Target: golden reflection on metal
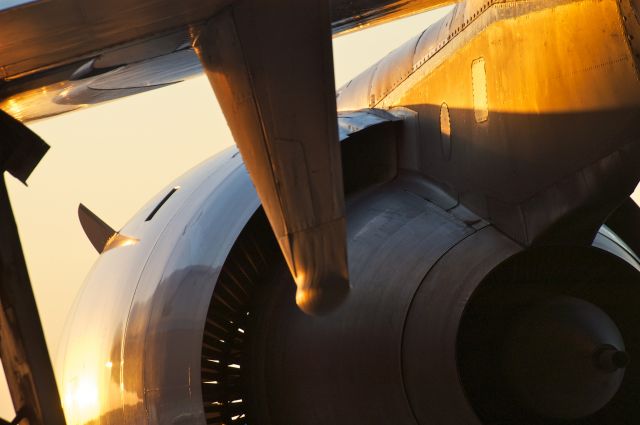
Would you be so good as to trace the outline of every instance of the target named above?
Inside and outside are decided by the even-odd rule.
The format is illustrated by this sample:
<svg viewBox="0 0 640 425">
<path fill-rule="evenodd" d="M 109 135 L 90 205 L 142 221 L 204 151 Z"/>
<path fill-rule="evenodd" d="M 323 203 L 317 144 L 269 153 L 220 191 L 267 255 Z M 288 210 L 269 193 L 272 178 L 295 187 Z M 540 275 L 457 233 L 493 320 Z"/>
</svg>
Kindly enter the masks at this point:
<svg viewBox="0 0 640 425">
<path fill-rule="evenodd" d="M 8 111 L 12 116 L 17 117 L 15 116 L 20 116 L 22 112 L 22 109 L 19 104 L 15 99 L 9 99 L 7 102 L 8 107 Z"/>
<path fill-rule="evenodd" d="M 119 233 L 115 233 L 106 243 L 102 251 L 103 252 L 116 248 L 134 245 L 138 243 L 140 239 L 133 238 Z"/>
<path fill-rule="evenodd" d="M 468 41 L 460 40 L 464 45 L 451 45 L 457 49 L 449 57 L 451 65 L 433 70 L 420 89 L 441 97 L 452 90 L 450 73 L 451 69 L 466 69 L 471 61 L 472 99 L 460 96 L 452 102 L 447 100 L 450 109 L 468 110 L 473 105 L 476 119 L 483 117 L 477 112 L 481 97 L 485 99 L 492 114 L 520 114 L 524 116 L 531 114 L 571 114 L 620 110 L 637 107 L 640 94 L 638 78 L 633 69 L 633 60 L 620 24 L 620 15 L 615 1 L 590 2 L 580 1 L 563 4 L 540 12 L 524 14 L 518 18 L 498 20 L 490 24 L 495 28 L 491 34 L 500 34 L 499 38 L 492 40 L 489 36 L 490 32 L 478 27 L 478 35 Z M 480 58 L 478 53 L 486 49 L 487 43 L 498 43 L 514 45 L 512 53 L 494 54 Z M 550 54 L 545 48 L 551 38 L 559 46 L 571 46 L 563 55 Z M 485 83 L 485 96 L 477 96 L 476 89 L 479 85 L 474 78 Z M 553 78 L 560 75 L 572 75 L 572 85 L 568 86 L 563 78 Z M 468 31 L 474 31 L 473 25 L 485 25 L 479 19 L 468 27 Z M 601 34 L 610 34 L 609 42 L 603 44 Z M 489 151 L 500 146 L 489 143 L 483 146 Z M 499 6 L 495 5 L 481 13 L 490 15 L 491 10 Z M 421 99 L 415 103 L 429 103 L 430 99 Z M 537 34 L 537 37 L 524 37 L 520 34 Z M 529 85 L 515 82 L 524 80 L 533 82 Z M 525 3 L 515 2 L 521 8 L 526 10 Z M 438 54 L 450 53 L 445 49 Z M 500 17 L 497 10 L 493 16 Z M 519 59 L 511 57 L 517 54 Z"/>
<path fill-rule="evenodd" d="M 87 338 L 81 343 L 74 344 L 72 352 L 67 352 L 67 361 L 72 362 L 73 368 L 68 366 L 60 378 L 61 383 L 60 388 L 64 413 L 68 425 L 82 425 L 96 422 L 101 416 L 113 410 L 114 405 L 134 406 L 139 405 L 141 399 L 135 392 L 126 390 L 121 377 L 122 362 L 110 360 L 106 361 L 100 361 L 100 335 L 96 334 L 94 338 Z M 113 379 L 119 375 L 120 379 Z"/>
<path fill-rule="evenodd" d="M 441 106 L 440 115 L 440 134 L 443 157 L 448 160 L 451 156 L 451 126 L 449 110 L 447 104 L 443 103 Z"/>
<path fill-rule="evenodd" d="M 41 87 L 14 95 L 6 99 L 0 100 L 0 108 L 15 118 L 23 122 L 35 119 L 42 118 L 82 108 L 88 106 L 79 104 L 73 105 L 64 105 L 56 103 L 54 100 L 61 92 L 68 91 L 68 84 L 63 82 Z"/>
<path fill-rule="evenodd" d="M 94 376 L 85 375 L 77 378 L 66 385 L 63 400 L 63 407 L 67 420 L 70 425 L 77 424 L 84 424 L 99 416 L 100 412 L 100 401 L 97 380 Z"/>
<path fill-rule="evenodd" d="M 510 14 L 518 11 L 519 15 L 505 20 L 501 14 L 506 4 L 493 0 L 489 3 L 464 2 L 443 18 L 445 31 L 440 31 L 423 52 L 416 37 L 416 50 L 407 49 L 408 58 L 388 55 L 395 60 L 395 69 L 403 67 L 402 78 L 390 85 L 392 89 L 385 91 L 375 86 L 370 89 L 384 94 L 375 107 L 382 108 L 417 105 L 432 105 L 438 107 L 444 98 L 450 110 L 465 110 L 478 109 L 478 120 L 488 119 L 490 105 L 492 114 L 571 113 L 610 110 L 633 107 L 637 104 L 635 63 L 640 61 L 640 51 L 636 57 L 621 24 L 620 11 L 615 1 L 590 2 L 582 1 L 553 3 L 544 9 L 544 1 L 527 2 L 517 1 L 508 3 Z M 367 107 L 355 89 L 351 99 L 348 87 L 341 96 L 346 98 L 339 110 Z M 545 46 L 545 40 L 553 40 L 554 46 L 570 46 L 570 50 L 560 55 L 549 51 Z M 538 82 L 524 87 L 503 80 L 506 76 Z M 573 75 L 573 86 L 569 88 L 553 75 Z M 526 4 L 539 4 L 542 9 L 534 13 L 527 13 Z M 470 69 L 472 76 L 463 78 L 452 78 L 462 70 Z M 367 81 L 376 81 L 389 85 L 383 77 L 369 76 Z M 621 93 L 616 87 L 622 83 L 630 89 Z M 383 59 L 377 70 L 390 68 Z M 607 43 L 602 42 L 602 34 L 610 34 Z M 481 52 L 490 52 L 491 56 L 478 57 Z M 537 34 L 537 37 L 524 37 L 523 34 Z M 603 71 L 609 78 L 598 78 Z M 511 46 L 507 54 L 503 46 Z M 467 16 L 475 17 L 468 20 L 462 20 Z M 474 109 L 474 99 L 478 107 Z"/>
<path fill-rule="evenodd" d="M 484 58 L 480 57 L 472 62 L 472 83 L 473 93 L 474 113 L 476 122 L 480 123 L 488 120 L 488 107 L 487 86 L 485 64 Z"/>
<path fill-rule="evenodd" d="M 300 270 L 296 270 L 297 273 L 294 275 L 294 280 L 298 289 L 297 289 L 295 297 L 297 305 L 301 305 L 305 304 L 308 300 L 308 291 L 301 290 L 302 286 L 305 281 L 305 273 Z"/>
</svg>

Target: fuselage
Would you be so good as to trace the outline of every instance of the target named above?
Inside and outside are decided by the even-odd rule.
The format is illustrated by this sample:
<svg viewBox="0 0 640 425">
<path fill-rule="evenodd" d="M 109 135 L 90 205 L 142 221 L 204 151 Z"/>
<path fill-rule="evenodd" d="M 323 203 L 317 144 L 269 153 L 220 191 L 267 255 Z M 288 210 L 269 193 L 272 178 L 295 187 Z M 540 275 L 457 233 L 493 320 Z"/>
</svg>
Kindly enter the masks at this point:
<svg viewBox="0 0 640 425">
<path fill-rule="evenodd" d="M 415 114 L 409 121 L 399 159 L 399 167 L 416 171 L 438 183 L 446 191 L 482 217 L 488 218 L 517 240 L 527 243 L 534 241 L 566 213 L 600 202 L 615 202 L 632 192 L 638 179 L 638 147 L 640 107 L 639 52 L 635 32 L 640 28 L 631 3 L 608 1 L 485 1 L 471 0 L 457 4 L 450 13 L 339 89 L 337 97 L 338 110 L 355 110 L 363 108 L 409 109 Z M 563 207 L 552 205 L 560 196 L 566 198 Z"/>
</svg>

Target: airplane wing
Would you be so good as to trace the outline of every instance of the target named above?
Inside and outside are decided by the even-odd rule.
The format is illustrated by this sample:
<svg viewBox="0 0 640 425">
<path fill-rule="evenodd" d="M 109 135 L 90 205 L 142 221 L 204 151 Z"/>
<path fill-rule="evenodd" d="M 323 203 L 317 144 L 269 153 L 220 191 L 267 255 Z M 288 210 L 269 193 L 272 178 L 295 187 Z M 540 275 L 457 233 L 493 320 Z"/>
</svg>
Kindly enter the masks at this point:
<svg viewBox="0 0 640 425">
<path fill-rule="evenodd" d="M 0 5 L 0 82 L 0 108 L 23 122 L 68 112 L 88 105 L 110 100 L 166 86 L 202 72 L 198 59 L 191 47 L 190 34 L 194 24 L 201 23 L 230 4 L 231 0 L 188 0 L 177 2 L 166 0 L 146 0 L 142 1 L 116 0 L 107 2 L 66 0 L 14 0 Z M 451 3 L 451 0 L 336 0 L 331 2 L 331 28 L 333 37 Z"/>
</svg>

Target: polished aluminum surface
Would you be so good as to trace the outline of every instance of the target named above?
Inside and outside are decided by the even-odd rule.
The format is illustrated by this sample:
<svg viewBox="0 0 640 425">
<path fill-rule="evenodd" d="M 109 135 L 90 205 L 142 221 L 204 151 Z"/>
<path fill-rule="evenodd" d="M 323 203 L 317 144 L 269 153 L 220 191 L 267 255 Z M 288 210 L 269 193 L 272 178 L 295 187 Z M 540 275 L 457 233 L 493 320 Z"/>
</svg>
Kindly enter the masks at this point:
<svg viewBox="0 0 640 425">
<path fill-rule="evenodd" d="M 204 421 L 200 397 L 200 348 L 205 317 L 217 276 L 227 254 L 245 223 L 258 207 L 258 199 L 236 149 L 227 149 L 170 184 L 144 207 L 120 231 L 140 240 L 139 244 L 116 248 L 103 253 L 94 266 L 70 314 L 57 357 L 57 378 L 68 424 L 83 424 L 98 419 L 112 423 L 170 423 Z M 150 221 L 144 220 L 170 189 L 177 186 L 181 187 L 162 207 Z"/>
</svg>

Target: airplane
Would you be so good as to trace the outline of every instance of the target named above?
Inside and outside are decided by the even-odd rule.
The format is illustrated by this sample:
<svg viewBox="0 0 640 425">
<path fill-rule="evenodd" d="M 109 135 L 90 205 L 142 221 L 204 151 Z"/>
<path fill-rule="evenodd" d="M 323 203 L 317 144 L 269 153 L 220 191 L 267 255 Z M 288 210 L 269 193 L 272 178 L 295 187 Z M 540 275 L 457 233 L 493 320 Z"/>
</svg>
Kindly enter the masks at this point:
<svg viewBox="0 0 640 425">
<path fill-rule="evenodd" d="M 449 3 L 435 0 L 271 1 L 247 0 L 78 2 L 55 0 L 15 3 L 0 13 L 0 63 L 1 135 L 0 165 L 25 181 L 47 146 L 21 123 L 172 84 L 201 71 L 208 76 L 237 144 L 170 183 L 118 232 L 81 204 L 78 219 L 99 256 L 73 309 L 57 366 L 58 393 L 29 289 L 8 199 L 0 190 L 0 266 L 15 265 L 3 276 L 0 350 L 18 417 L 40 424 L 175 424 L 179 423 L 296 425 L 337 424 L 618 424 L 638 422 L 640 316 L 636 313 L 640 290 L 640 211 L 630 196 L 640 180 L 640 12 L 636 0 L 467 0 L 456 3 L 451 12 L 334 92 L 331 37 Z"/>
</svg>

